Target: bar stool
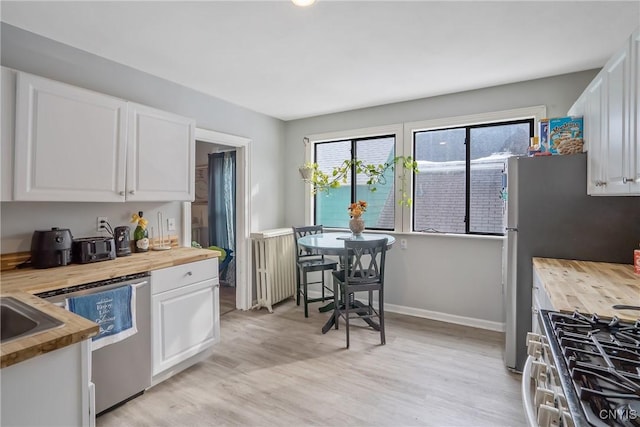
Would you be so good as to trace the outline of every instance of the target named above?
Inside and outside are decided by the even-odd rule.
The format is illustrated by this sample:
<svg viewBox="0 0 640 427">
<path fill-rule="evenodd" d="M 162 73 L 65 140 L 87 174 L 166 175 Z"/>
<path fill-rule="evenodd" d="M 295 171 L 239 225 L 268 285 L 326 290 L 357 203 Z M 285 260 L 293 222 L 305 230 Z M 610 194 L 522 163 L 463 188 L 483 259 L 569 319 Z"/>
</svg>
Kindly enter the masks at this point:
<svg viewBox="0 0 640 427">
<path fill-rule="evenodd" d="M 344 318 L 346 326 L 346 348 L 350 348 L 349 329 L 351 319 L 362 319 L 374 329 L 379 331 L 382 346 L 386 343 L 384 317 L 384 277 L 387 242 L 387 238 L 367 241 L 346 240 L 343 258 L 350 261 L 345 261 L 345 269 L 333 272 L 335 307 L 334 313 L 335 329 L 338 329 L 340 317 Z M 365 304 L 355 299 L 355 292 L 368 292 L 368 302 Z M 378 294 L 378 305 L 377 310 L 373 305 L 373 294 L 376 290 Z M 372 319 L 378 318 L 378 324 Z"/>
<path fill-rule="evenodd" d="M 337 269 L 338 262 L 330 259 L 325 259 L 324 255 L 317 253 L 310 249 L 305 248 L 298 246 L 298 238 L 312 234 L 319 234 L 323 232 L 323 225 L 317 225 L 313 226 L 292 227 L 293 231 L 296 248 L 296 282 L 297 286 L 296 297 L 296 304 L 300 305 L 301 295 L 304 303 L 304 309 L 305 317 L 308 317 L 308 303 L 333 300 L 333 289 L 325 285 L 325 271 Z M 308 293 L 309 285 L 321 284 L 321 297 L 317 298 L 309 298 Z M 309 273 L 320 272 L 321 278 L 315 281 L 309 281 Z M 326 291 L 331 292 L 331 295 L 326 295 Z"/>
</svg>

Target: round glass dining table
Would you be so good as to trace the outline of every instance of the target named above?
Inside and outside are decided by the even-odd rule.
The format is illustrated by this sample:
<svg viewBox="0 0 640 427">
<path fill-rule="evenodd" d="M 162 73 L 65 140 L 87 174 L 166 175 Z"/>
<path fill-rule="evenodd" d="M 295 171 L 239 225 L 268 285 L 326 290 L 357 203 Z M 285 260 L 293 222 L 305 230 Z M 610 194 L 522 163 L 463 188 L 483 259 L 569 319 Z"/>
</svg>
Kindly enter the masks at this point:
<svg viewBox="0 0 640 427">
<path fill-rule="evenodd" d="M 348 232 L 326 232 L 319 234 L 314 234 L 303 236 L 298 239 L 298 244 L 303 247 L 314 250 L 325 255 L 342 255 L 344 252 L 344 240 L 367 241 L 387 238 L 387 249 L 390 249 L 395 242 L 395 238 L 391 235 L 379 233 L 363 233 L 359 236 L 355 236 Z"/>
<path fill-rule="evenodd" d="M 376 240 L 387 238 L 387 249 L 390 249 L 395 242 L 395 238 L 391 235 L 379 233 L 363 233 L 359 236 L 355 236 L 348 232 L 324 232 L 326 233 L 307 235 L 299 238 L 298 241 L 299 246 L 315 250 L 313 251 L 325 255 L 337 255 L 341 257 L 340 265 L 344 265 L 343 255 L 345 250 L 344 245 L 345 240 L 367 241 Z M 322 328 L 322 334 L 326 333 L 335 325 L 335 316 L 331 316 L 326 322 Z M 376 330 L 379 330 L 379 325 L 371 319 L 367 317 L 362 317 L 365 321 Z M 319 308 L 320 312 L 330 311 L 334 309 L 334 303 L 329 304 Z M 360 301 L 352 301 L 353 308 L 356 310 L 365 306 Z"/>
</svg>

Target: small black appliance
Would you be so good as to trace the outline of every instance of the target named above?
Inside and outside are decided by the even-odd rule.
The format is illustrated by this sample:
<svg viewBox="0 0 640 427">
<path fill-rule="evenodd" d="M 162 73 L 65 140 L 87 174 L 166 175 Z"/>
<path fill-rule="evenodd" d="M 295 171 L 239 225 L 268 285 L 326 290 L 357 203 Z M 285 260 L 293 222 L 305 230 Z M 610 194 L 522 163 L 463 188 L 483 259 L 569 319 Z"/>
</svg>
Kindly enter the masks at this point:
<svg viewBox="0 0 640 427">
<path fill-rule="evenodd" d="M 108 260 L 112 260 L 116 258 L 115 243 L 113 237 L 100 237 L 92 237 L 73 239 L 72 248 L 73 258 L 73 262 L 82 264 Z"/>
<path fill-rule="evenodd" d="M 31 247 L 31 266 L 40 269 L 60 266 L 64 266 L 70 263 L 72 258 L 72 242 L 73 238 L 69 229 L 54 227 L 49 230 L 35 230 L 32 236 Z"/>
<path fill-rule="evenodd" d="M 120 257 L 127 256 L 131 255 L 130 240 L 130 230 L 129 226 L 119 226 L 114 229 L 114 236 L 116 247 L 116 256 Z"/>
</svg>

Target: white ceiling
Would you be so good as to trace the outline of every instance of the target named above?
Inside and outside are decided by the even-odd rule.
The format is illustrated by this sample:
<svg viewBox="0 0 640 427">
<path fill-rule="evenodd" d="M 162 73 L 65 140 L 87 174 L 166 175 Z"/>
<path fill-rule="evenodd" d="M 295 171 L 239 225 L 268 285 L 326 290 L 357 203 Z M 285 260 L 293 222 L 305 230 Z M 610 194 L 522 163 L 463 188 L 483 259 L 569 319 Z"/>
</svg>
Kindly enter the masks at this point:
<svg viewBox="0 0 640 427">
<path fill-rule="evenodd" d="M 318 0 L 310 8 L 299 8 L 286 1 L 169 1 L 109 2 L 81 1 L 12 2 L 3 0 L 1 7 L 2 21 L 262 113 L 287 120 L 462 91 L 601 67 L 640 23 L 640 1 L 525 2 L 521 1 L 443 1 L 344 1 Z"/>
</svg>

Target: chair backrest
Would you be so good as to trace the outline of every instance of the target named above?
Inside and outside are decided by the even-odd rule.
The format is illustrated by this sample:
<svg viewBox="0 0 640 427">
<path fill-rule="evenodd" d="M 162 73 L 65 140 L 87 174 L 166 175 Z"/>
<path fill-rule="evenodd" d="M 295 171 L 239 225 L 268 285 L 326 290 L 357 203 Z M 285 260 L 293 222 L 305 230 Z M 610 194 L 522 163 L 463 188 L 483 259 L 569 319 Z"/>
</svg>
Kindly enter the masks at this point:
<svg viewBox="0 0 640 427">
<path fill-rule="evenodd" d="M 345 240 L 345 253 L 343 259 L 347 260 L 345 268 L 345 280 L 347 284 L 355 285 L 358 284 L 379 283 L 383 284 L 384 280 L 385 263 L 387 246 L 387 238 L 365 241 L 353 240 Z"/>
<path fill-rule="evenodd" d="M 307 257 L 318 257 L 322 255 L 310 249 L 302 247 L 298 244 L 298 239 L 303 236 L 315 234 L 319 234 L 323 233 L 323 225 L 314 225 L 310 226 L 292 227 L 293 233 L 296 249 L 296 261 L 303 259 Z"/>
</svg>

